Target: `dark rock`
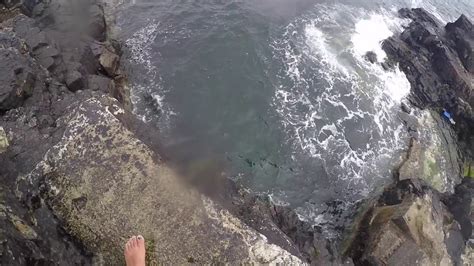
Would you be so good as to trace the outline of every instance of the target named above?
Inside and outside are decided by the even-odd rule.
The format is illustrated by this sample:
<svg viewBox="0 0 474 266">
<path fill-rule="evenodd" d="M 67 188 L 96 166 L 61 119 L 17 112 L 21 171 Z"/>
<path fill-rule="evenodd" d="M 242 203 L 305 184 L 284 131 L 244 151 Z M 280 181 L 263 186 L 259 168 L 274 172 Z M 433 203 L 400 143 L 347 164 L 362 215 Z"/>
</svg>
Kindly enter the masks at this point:
<svg viewBox="0 0 474 266">
<path fill-rule="evenodd" d="M 371 63 L 374 64 L 378 62 L 377 55 L 375 52 L 371 51 L 370 51 L 365 54 L 365 59 Z"/>
<path fill-rule="evenodd" d="M 41 14 L 42 10 L 44 10 L 45 6 L 42 2 L 41 4 L 41 0 L 22 0 L 22 2 L 21 9 L 23 13 L 29 16 L 37 16 Z"/>
<path fill-rule="evenodd" d="M 48 115 L 41 115 L 38 120 L 38 124 L 40 128 L 45 128 L 54 126 L 54 122 L 55 122 L 52 116 Z"/>
<path fill-rule="evenodd" d="M 0 66 L 0 110 L 5 111 L 20 106 L 27 97 L 31 96 L 34 86 L 35 80 L 35 76 L 30 66 L 30 63 L 27 58 L 17 52 L 10 50 L 0 49 L 0 56 L 2 63 Z"/>
<path fill-rule="evenodd" d="M 407 18 L 412 20 L 417 23 L 418 22 L 428 23 L 430 26 L 437 27 L 440 25 L 440 22 L 432 15 L 425 10 L 421 8 L 416 8 L 412 9 L 408 8 L 403 8 L 399 10 L 399 15 L 403 18 Z"/>
<path fill-rule="evenodd" d="M 21 1 L 19 0 L 3 0 L 1 1 L 0 2 L 0 3 L 4 5 L 7 8 L 11 8 L 15 6 L 16 5 L 20 4 Z"/>
<path fill-rule="evenodd" d="M 468 20 L 466 16 L 462 15 L 456 22 L 452 23 L 448 23 L 446 27 L 446 31 L 450 39 L 454 42 L 454 46 L 457 53 L 467 71 L 474 74 L 474 27 L 470 21 Z"/>
<path fill-rule="evenodd" d="M 97 73 L 100 67 L 100 66 L 99 62 L 97 58 L 94 54 L 90 46 L 86 43 L 85 43 L 77 50 L 81 52 L 80 53 L 79 57 L 79 61 L 82 65 L 87 73 L 89 74 L 93 74 Z"/>
<path fill-rule="evenodd" d="M 461 16 L 456 22 L 448 24 L 445 30 L 435 18 L 422 9 L 404 9 L 400 11 L 400 15 L 413 20 L 405 30 L 398 36 L 393 36 L 383 42 L 383 48 L 391 61 L 398 62 L 401 69 L 406 75 L 411 84 L 412 90 L 410 101 L 419 108 L 431 108 L 437 111 L 446 108 L 452 112 L 456 123 L 455 128 L 458 133 L 460 140 L 466 148 L 464 152 L 469 155 L 474 153 L 474 144 L 471 136 L 474 129 L 474 78 L 472 70 L 473 62 L 473 48 L 474 32 L 472 28 L 472 24 L 465 16 Z"/>
<path fill-rule="evenodd" d="M 86 83 L 86 82 L 83 76 L 79 71 L 73 70 L 74 71 L 69 71 L 66 75 L 66 83 L 68 87 L 69 90 L 74 92 L 76 91 L 85 89 Z"/>
<path fill-rule="evenodd" d="M 471 219 L 472 211 L 471 207 L 472 205 L 472 200 L 474 196 L 474 181 L 471 177 L 466 177 L 461 184 L 456 187 L 454 195 L 448 195 L 444 197 L 443 201 L 448 207 L 454 217 L 458 222 L 461 226 L 461 230 L 464 240 L 469 240 L 472 236 L 472 230 L 473 228 Z"/>
<path fill-rule="evenodd" d="M 406 101 L 402 101 L 401 103 L 401 107 L 402 111 L 409 114 L 409 112 L 410 114 L 412 110 L 409 103 Z"/>
</svg>

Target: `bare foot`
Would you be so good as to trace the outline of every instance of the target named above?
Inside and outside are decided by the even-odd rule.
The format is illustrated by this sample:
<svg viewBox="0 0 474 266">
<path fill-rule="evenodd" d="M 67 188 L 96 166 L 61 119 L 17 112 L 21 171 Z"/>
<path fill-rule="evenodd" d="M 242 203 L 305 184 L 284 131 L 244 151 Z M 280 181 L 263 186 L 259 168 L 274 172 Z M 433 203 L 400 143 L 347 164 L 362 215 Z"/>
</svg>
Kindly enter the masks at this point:
<svg viewBox="0 0 474 266">
<path fill-rule="evenodd" d="M 145 266 L 145 243 L 144 238 L 140 235 L 138 236 L 134 236 L 129 239 L 125 246 L 124 255 L 125 255 L 126 265 L 129 266 Z"/>
</svg>

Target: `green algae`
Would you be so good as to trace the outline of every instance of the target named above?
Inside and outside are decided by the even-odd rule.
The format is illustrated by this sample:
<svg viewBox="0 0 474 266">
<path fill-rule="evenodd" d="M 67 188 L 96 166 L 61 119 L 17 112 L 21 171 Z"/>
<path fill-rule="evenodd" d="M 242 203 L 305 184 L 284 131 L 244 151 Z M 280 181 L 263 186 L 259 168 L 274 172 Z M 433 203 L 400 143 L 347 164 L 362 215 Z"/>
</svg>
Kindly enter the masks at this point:
<svg viewBox="0 0 474 266">
<path fill-rule="evenodd" d="M 472 162 L 466 162 L 464 165 L 464 175 L 465 177 L 469 177 L 474 179 L 474 163 Z"/>
</svg>

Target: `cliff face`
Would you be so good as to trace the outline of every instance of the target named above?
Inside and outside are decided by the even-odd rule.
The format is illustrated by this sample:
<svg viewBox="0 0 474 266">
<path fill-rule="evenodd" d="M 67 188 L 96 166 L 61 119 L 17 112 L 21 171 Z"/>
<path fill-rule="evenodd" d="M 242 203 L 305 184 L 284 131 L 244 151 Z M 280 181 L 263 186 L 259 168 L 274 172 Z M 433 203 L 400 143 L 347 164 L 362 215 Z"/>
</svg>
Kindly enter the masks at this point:
<svg viewBox="0 0 474 266">
<path fill-rule="evenodd" d="M 58 1 L 45 4 L 38 1 L 8 2 L 8 8 L 18 6 L 28 17 L 11 10 L 3 11 L 6 19 L 0 23 L 0 138 L 0 169 L 1 183 L 0 222 L 1 260 L 4 265 L 23 264 L 92 264 L 120 265 L 123 261 L 123 244 L 131 234 L 143 234 L 147 241 L 149 262 L 173 264 L 222 262 L 233 263 L 301 263 L 301 254 L 288 237 L 269 219 L 259 227 L 269 238 L 249 226 L 236 216 L 186 183 L 160 156 L 155 136 L 157 130 L 142 123 L 130 113 L 127 92 L 122 88 L 123 78 L 119 68 L 120 48 L 117 42 L 109 38 L 102 5 L 94 1 Z"/>
<path fill-rule="evenodd" d="M 473 158 L 474 142 L 473 128 L 474 124 L 474 72 L 473 68 L 474 56 L 474 28 L 471 22 L 463 15 L 455 23 L 450 23 L 444 27 L 432 16 L 422 9 L 401 9 L 400 16 L 413 20 L 401 35 L 387 39 L 383 44 L 383 48 L 387 53 L 390 60 L 397 62 L 406 75 L 412 86 L 410 100 L 414 105 L 423 109 L 429 108 L 439 113 L 444 109 L 452 113 L 456 123 L 455 128 L 459 135 L 463 150 L 469 157 Z"/>
<path fill-rule="evenodd" d="M 397 64 L 404 72 L 411 84 L 411 92 L 408 99 L 414 106 L 428 111 L 438 127 L 448 152 L 452 167 L 450 181 L 456 188 L 450 189 L 441 185 L 443 180 L 437 180 L 430 169 L 426 170 L 425 163 L 430 158 L 431 148 L 423 147 L 423 141 L 420 137 L 424 125 L 413 122 L 412 111 L 406 105 L 403 109 L 406 113 L 401 115 L 412 135 L 412 140 L 405 160 L 395 173 L 395 183 L 385 189 L 383 193 L 367 203 L 354 227 L 354 235 L 350 238 L 347 254 L 353 258 L 355 265 L 470 265 L 472 261 L 472 247 L 466 244 L 472 237 L 472 224 L 474 181 L 467 170 L 463 180 L 462 159 L 469 165 L 473 157 L 474 95 L 474 74 L 473 70 L 474 50 L 474 28 L 471 22 L 464 16 L 444 27 L 432 16 L 422 9 L 403 9 L 399 11 L 401 17 L 413 20 L 402 33 L 384 41 L 383 47 L 388 55 L 388 62 L 384 62 L 384 66 Z M 453 114 L 455 124 L 440 115 L 444 109 Z M 451 132 L 451 126 L 457 133 L 458 142 Z M 434 166 L 443 164 L 434 160 Z M 457 149 L 462 153 L 457 155 Z"/>
</svg>

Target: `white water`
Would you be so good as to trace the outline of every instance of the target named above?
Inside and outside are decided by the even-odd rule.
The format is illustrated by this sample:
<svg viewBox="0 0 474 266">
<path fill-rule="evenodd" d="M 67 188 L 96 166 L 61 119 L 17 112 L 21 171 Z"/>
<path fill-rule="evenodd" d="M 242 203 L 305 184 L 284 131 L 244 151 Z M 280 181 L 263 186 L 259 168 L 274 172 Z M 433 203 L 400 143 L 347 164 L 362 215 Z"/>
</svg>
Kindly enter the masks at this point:
<svg viewBox="0 0 474 266">
<path fill-rule="evenodd" d="M 158 34 L 160 23 L 150 19 L 145 26 L 136 32 L 129 38 L 125 42 L 126 49 L 129 53 L 130 61 L 133 63 L 135 71 L 138 72 L 135 76 L 135 80 L 131 80 L 130 96 L 134 109 L 134 113 L 145 122 L 149 122 L 158 120 L 160 124 L 160 129 L 166 130 L 171 117 L 177 115 L 166 103 L 165 95 L 167 91 L 163 86 L 159 70 L 154 61 L 160 55 L 152 52 L 152 46 Z M 152 106 L 142 107 L 144 103 Z M 143 99 L 149 95 L 148 101 Z"/>
<path fill-rule="evenodd" d="M 400 70 L 386 71 L 378 64 L 371 64 L 363 57 L 369 50 L 376 53 L 379 61 L 383 61 L 387 56 L 381 47 L 381 42 L 401 29 L 406 21 L 399 19 L 394 11 L 381 10 L 377 13 L 366 15 L 361 10 L 350 10 L 341 4 L 330 7 L 318 6 L 315 12 L 288 25 L 282 37 L 274 42 L 276 56 L 282 56 L 285 64 L 281 79 L 291 79 L 291 87 L 282 86 L 275 93 L 274 106 L 288 135 L 288 142 L 297 150 L 301 150 L 316 161 L 322 161 L 325 169 L 334 179 L 334 184 L 342 194 L 340 199 L 349 207 L 352 200 L 363 197 L 375 189 L 376 179 L 390 179 L 390 166 L 396 162 L 400 153 L 406 146 L 407 136 L 404 127 L 397 117 L 400 101 L 410 92 L 410 85 L 404 74 Z M 318 206 L 311 205 L 299 208 L 301 216 L 317 224 L 322 224 L 333 217 L 322 215 Z M 345 17 L 345 12 L 360 14 L 360 18 L 355 20 L 351 28 L 337 24 L 338 17 Z M 372 135 L 367 138 L 356 138 L 356 143 L 349 139 L 354 130 L 360 135 Z M 313 63 L 316 67 L 307 67 Z"/>
</svg>

